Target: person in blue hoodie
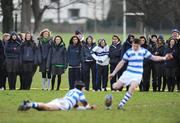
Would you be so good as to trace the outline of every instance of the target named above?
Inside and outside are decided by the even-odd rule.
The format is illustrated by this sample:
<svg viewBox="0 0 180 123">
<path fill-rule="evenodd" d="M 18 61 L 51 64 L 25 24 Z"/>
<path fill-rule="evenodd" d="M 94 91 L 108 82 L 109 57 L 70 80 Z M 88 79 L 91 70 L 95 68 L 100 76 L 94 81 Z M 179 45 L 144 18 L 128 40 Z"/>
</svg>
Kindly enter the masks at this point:
<svg viewBox="0 0 180 123">
<path fill-rule="evenodd" d="M 114 72 L 113 71 L 121 59 L 120 55 L 122 51 L 122 47 L 120 37 L 119 39 L 118 35 L 113 35 L 112 38 L 112 43 L 109 49 L 110 65 L 110 72 Z M 115 91 L 112 87 L 112 86 L 117 80 L 121 75 L 122 73 L 122 71 L 120 71 L 110 80 L 111 90 L 114 91 Z"/>
<path fill-rule="evenodd" d="M 52 77 L 51 84 L 51 90 L 54 90 L 55 79 L 57 75 L 58 80 L 57 78 L 57 89 L 55 90 L 59 90 L 61 81 L 61 76 L 65 71 L 66 67 L 67 69 L 66 57 L 67 59 L 66 53 L 66 49 L 65 45 L 61 36 L 57 35 L 58 36 L 55 36 L 51 47 L 48 55 L 47 62 L 47 69 L 52 69 L 50 70 L 51 72 Z"/>
<path fill-rule="evenodd" d="M 69 87 L 69 89 L 73 89 L 74 87 L 75 81 L 79 81 L 82 77 L 81 76 L 82 72 L 81 74 L 81 46 L 82 48 L 81 43 L 78 37 L 76 36 L 72 36 L 69 42 L 69 44 L 67 52 L 67 61 L 69 69 L 68 70 Z"/>
<path fill-rule="evenodd" d="M 38 47 L 38 58 L 39 60 L 37 61 L 40 61 L 40 71 L 42 74 L 42 90 L 46 90 L 44 89 L 50 90 L 51 77 L 51 73 L 49 70 L 48 72 L 46 67 L 48 54 L 51 46 L 52 40 L 51 35 L 49 29 L 45 29 L 40 32 L 40 36 L 38 38 L 39 42 Z M 48 81 L 47 83 L 45 82 Z"/>
<path fill-rule="evenodd" d="M 9 89 L 11 90 L 15 90 L 16 88 L 16 81 L 17 75 L 20 69 L 19 66 L 20 68 L 20 54 L 21 42 L 20 42 L 16 33 L 17 32 L 12 32 L 10 38 L 7 43 L 7 45 L 5 49 L 6 61 L 6 67 L 8 74 Z"/>
<path fill-rule="evenodd" d="M 24 41 L 21 46 L 21 55 L 22 71 L 22 84 L 21 89 L 24 90 L 30 90 L 31 84 L 32 83 L 34 66 L 36 63 L 36 58 L 37 58 L 36 56 L 37 52 L 36 54 L 37 49 L 36 44 L 35 45 L 34 41 L 32 37 L 32 34 L 30 32 L 26 32 L 25 34 L 25 38 Z"/>
<path fill-rule="evenodd" d="M 92 82 L 92 90 L 95 91 L 96 89 L 96 62 L 93 58 L 91 54 L 92 50 L 96 45 L 93 41 L 94 41 L 93 37 L 92 36 L 88 36 L 86 39 L 86 41 L 82 48 L 81 53 L 82 60 L 83 64 L 83 68 L 84 70 L 82 74 L 84 79 L 85 84 L 85 88 L 88 92 L 89 91 L 90 77 L 90 71 L 91 69 L 92 80 L 91 78 Z"/>
</svg>

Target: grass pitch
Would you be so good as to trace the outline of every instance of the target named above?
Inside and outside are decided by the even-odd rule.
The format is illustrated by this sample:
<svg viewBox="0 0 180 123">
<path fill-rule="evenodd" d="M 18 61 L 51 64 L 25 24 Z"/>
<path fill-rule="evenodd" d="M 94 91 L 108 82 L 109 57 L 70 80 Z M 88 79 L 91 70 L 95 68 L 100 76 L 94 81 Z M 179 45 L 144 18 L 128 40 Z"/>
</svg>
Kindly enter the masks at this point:
<svg viewBox="0 0 180 123">
<path fill-rule="evenodd" d="M 70 123 L 68 122 L 77 123 L 135 123 L 180 123 L 180 93 L 178 92 L 171 93 L 165 92 L 158 93 L 148 92 L 136 92 L 133 96 L 131 100 L 129 101 L 125 107 L 126 111 L 117 110 L 117 106 L 121 98 L 123 98 L 125 91 L 121 92 L 95 92 L 89 91 L 91 92 L 85 92 L 86 97 L 90 104 L 97 104 L 97 110 L 79 111 L 74 109 L 70 111 L 55 111 L 51 112 L 43 111 L 37 111 L 33 109 L 26 112 L 17 112 L 17 108 L 23 99 L 29 99 L 34 101 L 47 102 L 53 99 L 58 97 L 62 97 L 67 91 L 44 91 L 40 90 L 20 91 L 19 90 L 13 91 L 6 91 L 0 91 L 0 123 L 34 123 L 32 122 L 41 123 Z M 111 93 L 113 96 L 113 106 L 112 110 L 105 110 L 104 103 L 104 99 L 105 95 Z"/>
</svg>

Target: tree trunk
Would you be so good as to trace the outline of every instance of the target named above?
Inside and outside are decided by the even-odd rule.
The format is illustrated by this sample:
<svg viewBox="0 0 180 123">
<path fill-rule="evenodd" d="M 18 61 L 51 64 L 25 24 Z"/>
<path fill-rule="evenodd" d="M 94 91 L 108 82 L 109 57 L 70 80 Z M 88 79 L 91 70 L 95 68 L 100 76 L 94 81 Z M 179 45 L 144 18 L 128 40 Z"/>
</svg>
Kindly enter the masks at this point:
<svg viewBox="0 0 180 123">
<path fill-rule="evenodd" d="M 31 31 L 31 0 L 22 0 L 22 4 L 21 17 L 21 32 Z"/>
<path fill-rule="evenodd" d="M 32 8 L 34 16 L 35 21 L 34 24 L 34 31 L 32 32 L 36 33 L 38 30 L 41 23 L 41 20 L 44 12 L 48 7 L 49 6 L 45 6 L 43 7 L 45 8 L 41 9 L 39 4 L 39 0 L 32 0 Z"/>
<path fill-rule="evenodd" d="M 2 13 L 3 17 L 2 23 L 3 27 L 2 25 L 3 29 L 2 32 L 5 33 L 5 32 L 9 32 L 13 30 L 13 0 L 1 0 Z"/>
</svg>

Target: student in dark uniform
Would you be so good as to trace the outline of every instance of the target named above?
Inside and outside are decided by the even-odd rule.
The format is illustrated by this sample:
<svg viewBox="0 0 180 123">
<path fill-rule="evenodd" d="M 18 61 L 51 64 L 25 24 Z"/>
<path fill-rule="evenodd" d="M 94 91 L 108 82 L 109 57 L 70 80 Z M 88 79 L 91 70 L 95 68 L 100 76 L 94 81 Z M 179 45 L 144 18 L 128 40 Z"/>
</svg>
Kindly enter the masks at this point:
<svg viewBox="0 0 180 123">
<path fill-rule="evenodd" d="M 80 72 L 81 68 L 81 46 L 82 48 L 79 38 L 76 36 L 72 36 L 69 42 L 69 44 L 67 52 L 67 61 L 69 69 L 68 72 L 69 85 L 69 89 L 73 89 L 74 87 L 75 81 L 79 80 L 81 79 L 80 75 L 81 76 Z"/>
<path fill-rule="evenodd" d="M 21 46 L 21 57 L 22 69 L 21 73 L 22 71 L 22 84 L 21 89 L 24 90 L 30 90 L 33 77 L 33 68 L 35 63 L 36 57 L 36 49 L 37 51 L 36 43 L 35 45 L 33 38 L 32 40 L 32 36 L 30 32 L 26 32 L 28 33 L 25 33 L 25 37 L 24 41 Z"/>
<path fill-rule="evenodd" d="M 92 82 L 92 88 L 94 92 L 96 89 L 96 62 L 93 58 L 91 54 L 92 50 L 96 45 L 93 41 L 94 41 L 93 37 L 92 36 L 88 36 L 86 39 L 86 42 L 83 46 L 81 51 L 81 55 L 83 64 L 83 70 L 84 68 L 83 75 L 83 76 L 85 84 L 85 88 L 88 92 L 89 88 L 90 82 L 90 71 L 91 69 L 92 80 L 91 78 Z"/>
<path fill-rule="evenodd" d="M 159 61 L 161 62 L 153 62 L 153 66 L 155 73 L 154 75 L 155 77 L 153 81 L 154 85 L 153 87 L 153 91 L 161 91 L 162 80 L 164 75 L 164 61 Z M 158 38 L 155 51 L 154 55 L 159 56 L 163 56 L 164 54 L 164 41 L 162 39 Z"/>
<path fill-rule="evenodd" d="M 40 67 L 40 71 L 42 74 L 42 90 L 48 89 L 49 91 L 50 89 L 51 77 L 51 73 L 49 70 L 48 72 L 46 67 L 48 54 L 51 46 L 52 40 L 52 38 L 51 38 L 49 29 L 45 29 L 40 32 L 40 37 L 38 38 L 39 42 L 38 49 L 39 53 L 38 54 L 39 60 L 41 59 Z M 46 81 L 48 81 L 47 83 L 46 85 Z"/>
<path fill-rule="evenodd" d="M 175 59 L 172 59 L 167 61 L 166 60 L 164 64 L 165 68 L 165 74 L 167 82 L 168 90 L 169 92 L 173 92 L 175 87 L 175 83 L 176 83 L 175 79 L 177 75 L 177 72 L 178 68 L 177 70 L 178 63 L 177 59 L 173 58 Z M 171 38 L 171 40 L 170 38 L 164 52 L 164 55 L 168 53 L 175 53 L 176 51 L 176 44 L 175 40 Z"/>
<path fill-rule="evenodd" d="M 16 81 L 17 75 L 19 71 L 20 67 L 19 69 L 20 63 L 20 51 L 21 43 L 18 38 L 17 34 L 14 32 L 12 32 L 10 38 L 7 43 L 6 50 L 5 48 L 6 60 L 6 67 L 8 74 L 9 89 L 11 90 L 15 90 L 16 88 Z"/>
<path fill-rule="evenodd" d="M 5 62 L 5 50 L 7 43 L 7 42 L 10 38 L 10 34 L 8 33 L 4 33 L 2 37 L 2 40 L 0 42 L 0 65 L 1 63 L 0 68 L 0 88 L 1 90 L 5 90 L 6 88 L 6 82 L 7 72 Z"/>
<path fill-rule="evenodd" d="M 145 58 L 143 64 L 143 75 L 142 80 L 139 86 L 141 92 L 142 91 L 149 91 L 150 85 L 150 80 L 151 70 L 150 66 L 151 68 L 150 62 L 151 61 Z M 146 38 L 144 36 L 140 36 L 140 40 L 141 46 L 142 47 L 148 50 L 149 50 Z"/>
<path fill-rule="evenodd" d="M 122 51 L 122 47 L 120 38 L 116 35 L 113 35 L 112 38 L 112 43 L 109 49 L 110 65 L 110 72 L 111 74 L 121 59 L 121 55 L 120 57 Z M 121 71 L 117 71 L 119 72 L 110 80 L 111 90 L 114 91 L 114 88 L 113 90 L 112 86 L 122 74 L 122 70 L 119 70 Z M 122 90 L 121 88 L 120 90 Z"/>
<path fill-rule="evenodd" d="M 57 35 L 58 36 L 55 36 L 51 47 L 48 55 L 47 64 L 47 69 L 52 69 L 50 70 L 51 72 L 52 77 L 51 84 L 51 90 L 54 90 L 55 79 L 57 75 L 57 89 L 55 90 L 59 90 L 61 82 L 61 76 L 64 72 L 67 67 L 66 60 L 67 56 L 66 55 L 66 49 L 65 45 L 61 36 Z"/>
</svg>

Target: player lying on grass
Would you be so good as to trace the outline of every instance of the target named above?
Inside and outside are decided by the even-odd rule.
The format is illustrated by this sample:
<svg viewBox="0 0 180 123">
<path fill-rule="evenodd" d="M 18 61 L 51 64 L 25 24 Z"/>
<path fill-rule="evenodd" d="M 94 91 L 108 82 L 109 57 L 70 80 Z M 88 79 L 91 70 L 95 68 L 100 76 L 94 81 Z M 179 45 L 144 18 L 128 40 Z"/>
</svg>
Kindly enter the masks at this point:
<svg viewBox="0 0 180 123">
<path fill-rule="evenodd" d="M 123 108 L 126 103 L 132 96 L 132 95 L 137 87 L 138 87 L 142 79 L 143 71 L 143 62 L 144 58 L 147 58 L 154 61 L 159 61 L 168 60 L 172 58 L 172 56 L 171 54 L 167 54 L 163 57 L 159 56 L 155 56 L 151 54 L 148 50 L 141 47 L 140 46 L 140 40 L 135 38 L 132 44 L 132 48 L 128 49 L 124 54 L 122 59 L 118 64 L 115 69 L 109 76 L 110 79 L 122 68 L 126 61 L 128 64 L 127 68 L 123 73 L 122 75 L 117 82 L 113 84 L 113 88 L 117 90 L 118 89 L 124 86 L 126 86 L 130 85 L 129 89 L 126 93 L 124 97 L 121 101 L 118 106 L 118 109 L 123 109 Z"/>
<path fill-rule="evenodd" d="M 73 108 L 75 108 L 79 110 L 82 110 L 95 109 L 95 107 L 94 105 L 90 106 L 87 101 L 83 92 L 85 88 L 84 86 L 85 86 L 83 82 L 79 81 L 76 81 L 75 84 L 75 88 L 71 90 L 69 90 L 63 98 L 57 98 L 47 103 L 36 102 L 24 101 L 23 102 L 18 108 L 18 111 L 26 111 L 32 108 L 36 109 L 40 111 L 50 111 L 65 110 L 69 110 Z M 78 105 L 79 102 L 83 105 L 81 106 Z"/>
</svg>

